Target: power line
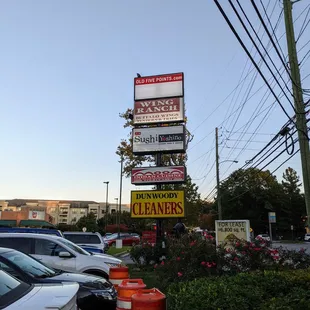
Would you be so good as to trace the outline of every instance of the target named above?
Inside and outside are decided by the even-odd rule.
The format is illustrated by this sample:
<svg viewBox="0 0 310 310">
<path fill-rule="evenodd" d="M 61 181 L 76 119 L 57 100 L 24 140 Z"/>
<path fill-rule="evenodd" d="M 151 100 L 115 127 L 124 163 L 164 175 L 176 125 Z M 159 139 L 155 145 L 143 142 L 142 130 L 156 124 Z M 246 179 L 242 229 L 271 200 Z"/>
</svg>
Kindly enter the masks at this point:
<svg viewBox="0 0 310 310">
<path fill-rule="evenodd" d="M 310 21 L 310 18 L 306 24 L 306 21 L 310 11 L 310 6 L 306 14 L 305 18 L 301 27 L 300 33 L 299 34 L 296 40 L 296 44 L 301 37 L 303 33 L 307 27 Z"/>
</svg>

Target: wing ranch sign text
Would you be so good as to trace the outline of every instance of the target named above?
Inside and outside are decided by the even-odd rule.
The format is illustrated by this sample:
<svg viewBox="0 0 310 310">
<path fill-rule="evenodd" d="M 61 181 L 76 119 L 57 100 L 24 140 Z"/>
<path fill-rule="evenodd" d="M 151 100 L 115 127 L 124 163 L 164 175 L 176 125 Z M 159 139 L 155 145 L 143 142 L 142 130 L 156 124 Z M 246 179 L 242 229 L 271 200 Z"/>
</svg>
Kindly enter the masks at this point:
<svg viewBox="0 0 310 310">
<path fill-rule="evenodd" d="M 131 191 L 131 217 L 136 218 L 177 218 L 185 216 L 184 207 L 184 191 Z"/>
<path fill-rule="evenodd" d="M 183 98 L 170 98 L 164 99 L 165 98 L 161 99 L 148 100 L 140 101 L 136 101 L 134 104 L 134 124 L 143 124 L 163 122 L 167 123 L 172 122 L 184 122 L 184 107 Z"/>
</svg>

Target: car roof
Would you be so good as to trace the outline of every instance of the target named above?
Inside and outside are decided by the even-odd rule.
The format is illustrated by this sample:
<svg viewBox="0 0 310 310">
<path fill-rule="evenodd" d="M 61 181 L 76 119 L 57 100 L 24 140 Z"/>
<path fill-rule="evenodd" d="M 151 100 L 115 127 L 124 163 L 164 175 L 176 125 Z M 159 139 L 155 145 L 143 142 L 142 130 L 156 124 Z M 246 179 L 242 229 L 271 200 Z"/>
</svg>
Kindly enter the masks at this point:
<svg viewBox="0 0 310 310">
<path fill-rule="evenodd" d="M 0 233 L 0 238 L 3 237 L 18 238 L 16 237 L 22 238 L 20 237 L 27 238 L 34 238 L 48 239 L 63 240 L 63 238 L 55 235 L 45 234 L 27 233 Z"/>
<path fill-rule="evenodd" d="M 77 234 L 88 235 L 86 234 L 93 235 L 91 234 L 101 235 L 97 232 L 82 232 L 66 231 L 62 233 L 65 234 Z"/>
</svg>

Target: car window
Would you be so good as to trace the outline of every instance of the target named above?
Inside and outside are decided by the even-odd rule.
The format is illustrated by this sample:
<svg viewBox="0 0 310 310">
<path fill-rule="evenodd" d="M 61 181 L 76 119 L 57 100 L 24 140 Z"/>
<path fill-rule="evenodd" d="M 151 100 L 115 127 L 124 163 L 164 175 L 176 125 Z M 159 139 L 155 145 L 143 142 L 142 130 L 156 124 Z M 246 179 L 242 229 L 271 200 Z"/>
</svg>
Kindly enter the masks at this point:
<svg viewBox="0 0 310 310">
<path fill-rule="evenodd" d="M 0 236 L 0 246 L 2 247 L 11 248 L 20 251 L 24 253 L 29 254 L 31 253 L 31 238 L 6 238 L 8 237 L 2 238 Z"/>
<path fill-rule="evenodd" d="M 15 273 L 13 269 L 9 266 L 3 262 L 1 260 L 0 263 L 0 269 L 1 269 L 5 271 L 10 274 L 14 274 Z"/>
<path fill-rule="evenodd" d="M 6 273 L 4 271 L 0 270 L 0 280 L 1 278 L 0 285 L 0 297 L 8 293 L 17 287 L 22 283 L 16 279 L 12 277 Z"/>
<path fill-rule="evenodd" d="M 56 243 L 52 241 L 43 239 L 35 239 L 35 254 L 38 255 L 57 256 L 58 256 L 60 252 L 66 252 L 68 251 Z"/>
<path fill-rule="evenodd" d="M 30 257 L 22 253 L 14 251 L 10 251 L 2 254 L 2 257 L 6 259 L 11 263 L 17 266 L 22 270 L 28 274 L 34 277 L 38 278 L 51 277 L 57 274 L 56 273 L 56 272 L 50 268 L 49 268 Z M 5 266 L 9 269 L 11 267 Z"/>
<path fill-rule="evenodd" d="M 101 240 L 100 239 L 97 235 L 93 234 L 94 235 L 86 234 L 65 234 L 65 238 L 69 240 L 74 243 L 79 244 L 101 244 Z"/>
<path fill-rule="evenodd" d="M 76 252 L 83 255 L 91 256 L 91 254 L 80 247 L 72 242 L 64 238 L 63 239 L 59 239 L 58 241 L 63 244 L 65 245 L 75 252 Z"/>
</svg>

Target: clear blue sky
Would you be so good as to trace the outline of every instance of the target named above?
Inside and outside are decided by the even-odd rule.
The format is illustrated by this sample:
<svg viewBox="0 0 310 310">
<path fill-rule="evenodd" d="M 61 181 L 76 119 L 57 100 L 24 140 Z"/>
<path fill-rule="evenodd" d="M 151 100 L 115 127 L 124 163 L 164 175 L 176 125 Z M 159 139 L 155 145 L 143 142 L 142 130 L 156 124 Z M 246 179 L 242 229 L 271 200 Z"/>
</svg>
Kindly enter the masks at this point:
<svg viewBox="0 0 310 310">
<path fill-rule="evenodd" d="M 241 107 L 255 70 L 223 104 L 223 101 L 236 87 L 246 64 L 245 74 L 250 67 L 245 54 L 220 14 L 213 1 L 161 0 L 156 1 L 136 0 L 126 1 L 88 0 L 3 0 L 0 4 L 0 36 L 1 40 L 0 59 L 0 146 L 0 199 L 18 198 L 73 199 L 105 201 L 105 187 L 103 181 L 110 180 L 110 201 L 119 196 L 119 176 L 120 168 L 115 151 L 119 143 L 130 132 L 122 127 L 123 123 L 117 114 L 133 106 L 133 79 L 137 72 L 147 75 L 184 71 L 185 75 L 185 96 L 189 130 L 195 135 L 189 150 L 188 170 L 205 198 L 215 184 L 214 154 L 214 127 L 220 126 L 221 159 L 238 159 L 238 164 L 223 163 L 220 170 L 222 179 L 257 153 L 287 119 L 279 107 L 275 105 L 268 114 L 260 114 L 249 127 L 242 127 L 250 120 L 266 90 L 261 78 L 257 77 L 250 95 L 259 88 L 264 87 Z M 271 22 L 275 25 L 281 10 L 281 2 L 262 0 L 271 15 L 274 6 Z M 221 1 L 247 46 L 251 47 L 226 1 Z M 123 202 L 129 202 L 130 190 L 134 189 L 129 180 L 124 180 Z M 259 30 L 259 21 L 249 4 L 245 8 L 256 29 Z M 294 17 L 304 10 L 309 1 L 304 0 L 295 5 Z M 300 171 L 299 155 L 286 164 Z M 251 143 L 242 150 L 260 122 L 264 122 Z M 298 43 L 300 48 L 310 36 L 308 27 Z M 285 31 L 282 17 L 277 32 L 278 38 Z M 267 168 L 273 169 L 288 156 L 284 155 Z M 309 74 L 310 60 L 302 68 L 302 76 Z M 271 105 L 274 100 L 270 95 L 261 111 Z M 296 23 L 296 33 L 300 29 L 305 13 Z M 282 101 L 289 114 L 294 114 L 287 101 Z M 273 49 L 270 54 L 276 63 L 281 66 Z M 310 43 L 300 53 L 300 57 L 310 49 Z M 305 80 L 304 88 L 310 88 L 310 78 Z M 283 39 L 279 41 L 286 54 L 286 45 Z M 236 133 L 246 129 L 244 137 Z M 267 35 L 262 38 L 267 45 Z M 236 149 L 230 152 L 237 141 Z M 224 121 L 234 111 L 233 116 Z M 285 166 L 277 174 L 282 174 Z"/>
</svg>

